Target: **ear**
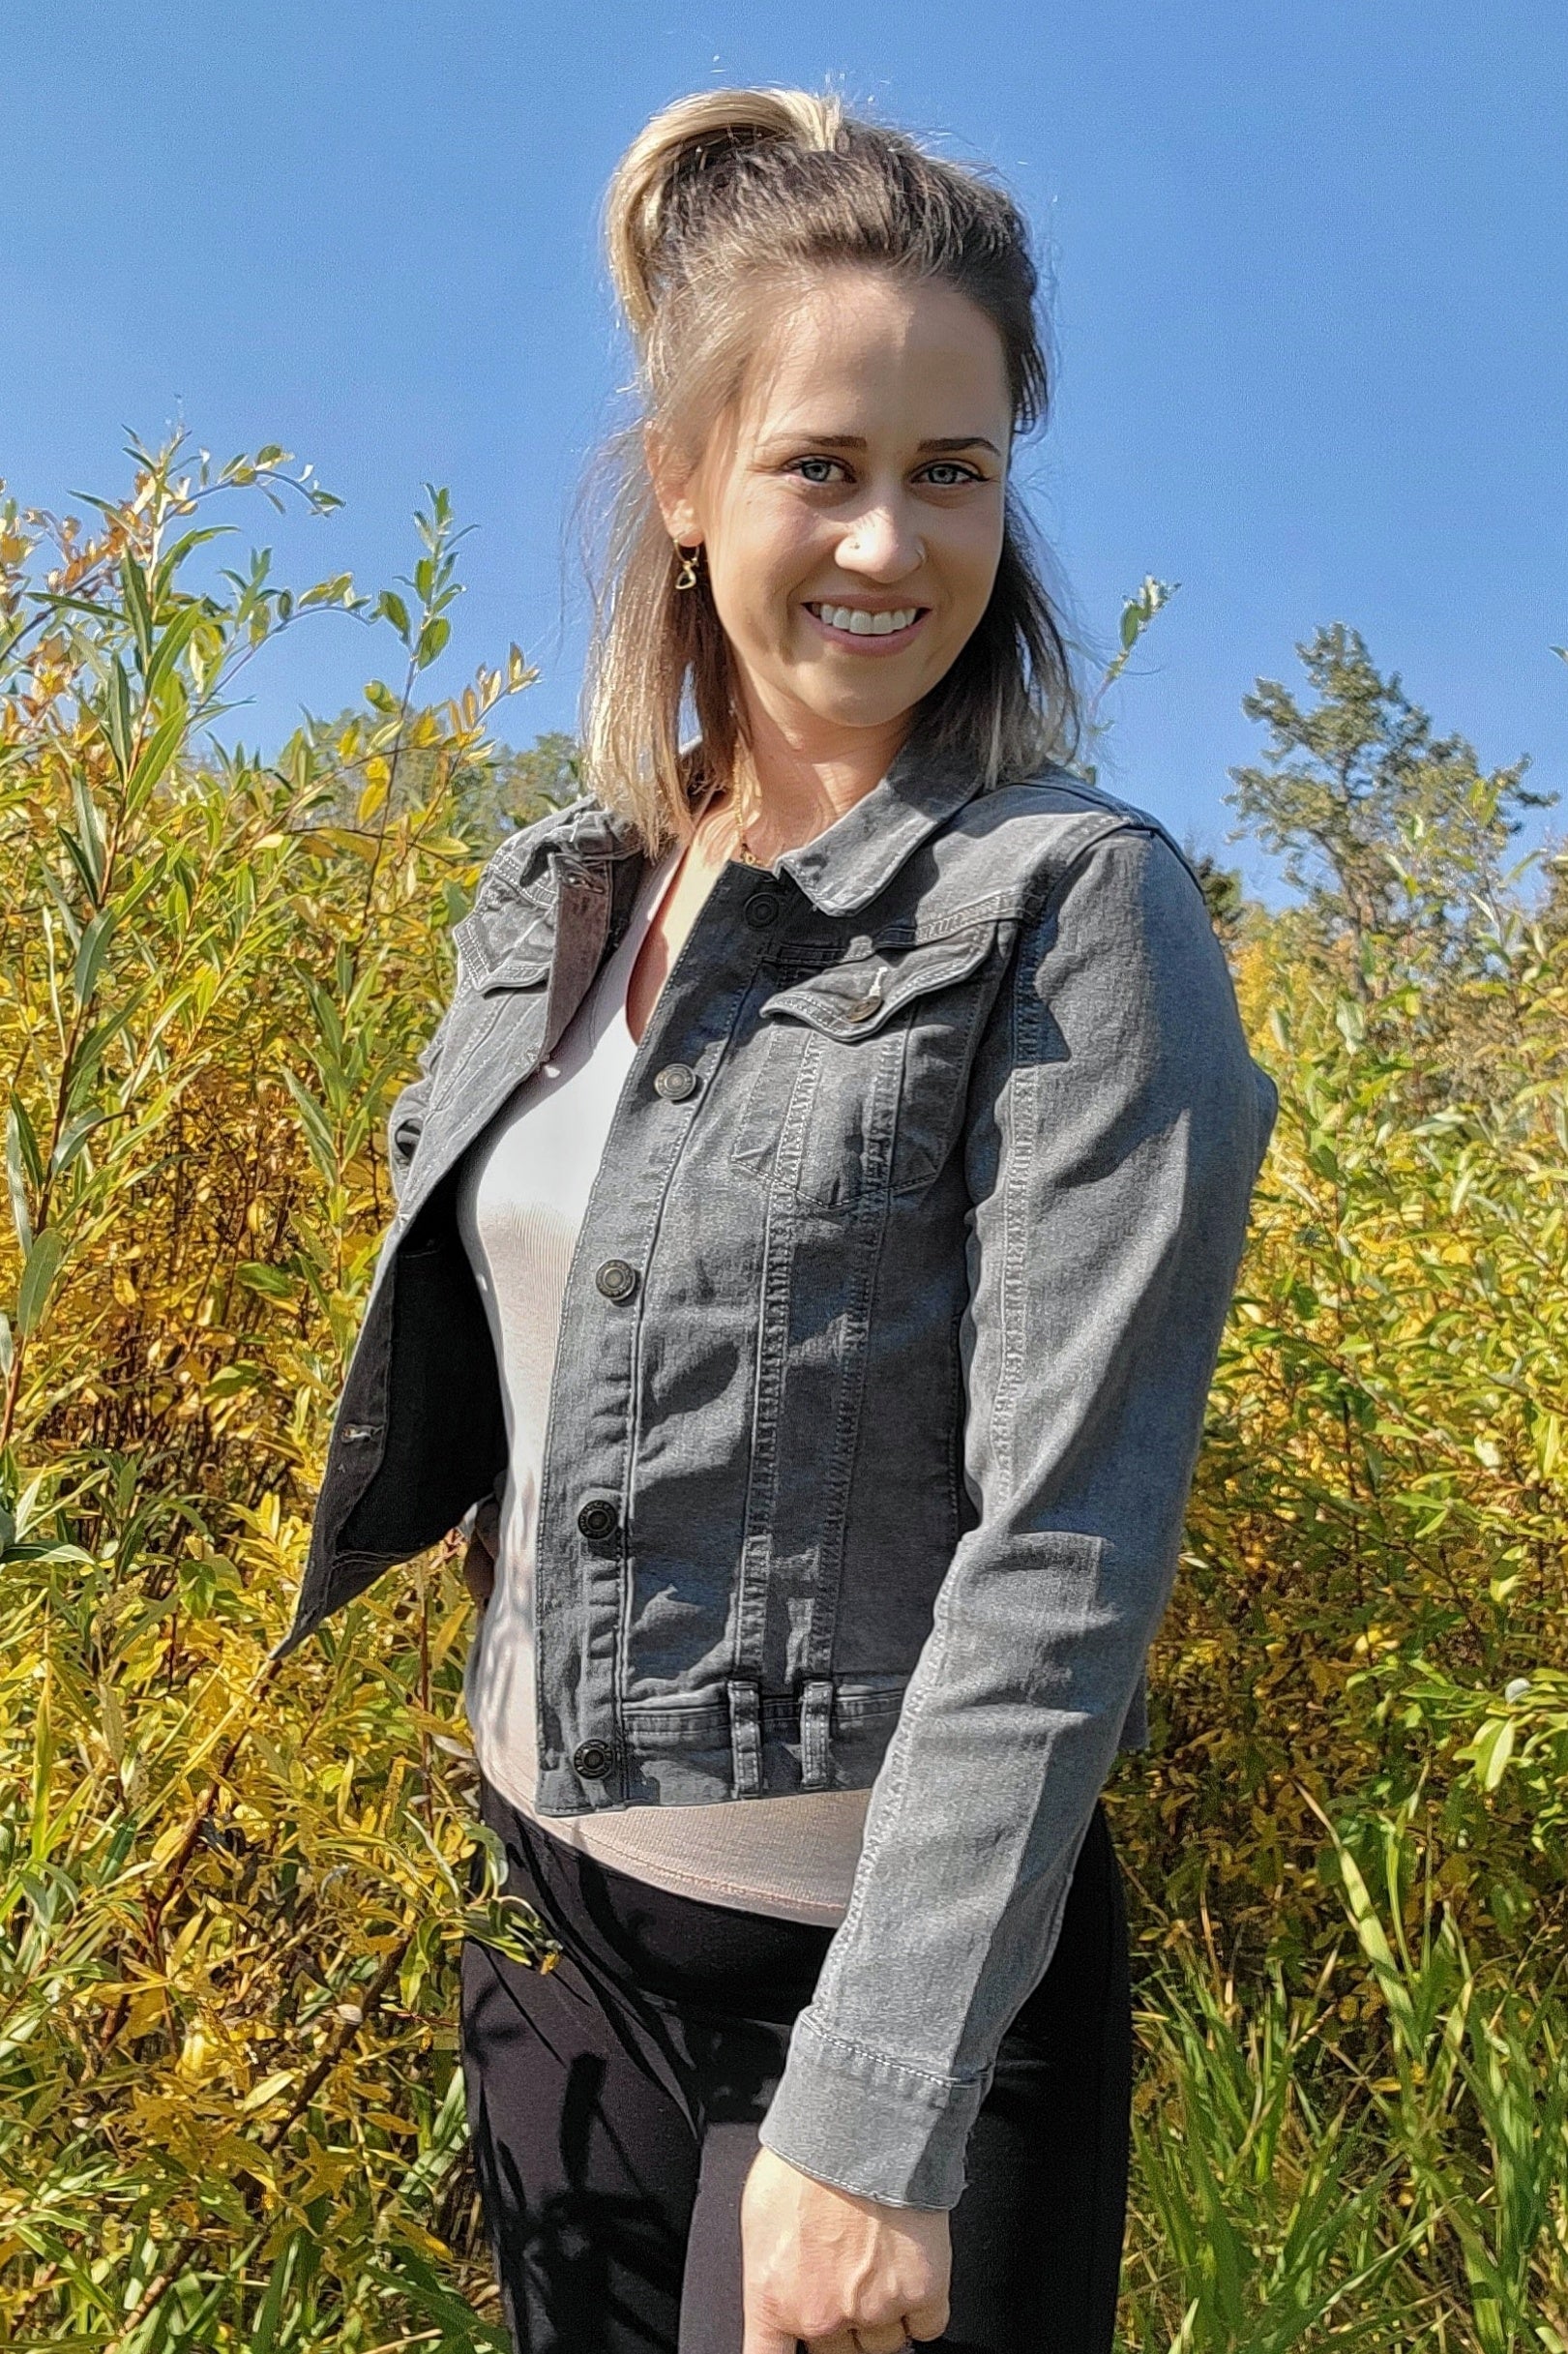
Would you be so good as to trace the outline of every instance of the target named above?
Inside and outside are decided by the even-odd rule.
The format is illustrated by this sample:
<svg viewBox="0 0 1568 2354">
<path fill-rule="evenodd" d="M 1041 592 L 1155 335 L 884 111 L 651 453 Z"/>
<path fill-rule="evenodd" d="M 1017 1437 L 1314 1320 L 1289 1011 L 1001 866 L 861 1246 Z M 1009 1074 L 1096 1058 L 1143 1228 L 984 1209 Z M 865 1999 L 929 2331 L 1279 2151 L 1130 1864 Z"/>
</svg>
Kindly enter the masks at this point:
<svg viewBox="0 0 1568 2354">
<path fill-rule="evenodd" d="M 687 545 L 699 544 L 705 535 L 692 494 L 692 468 L 679 459 L 653 422 L 645 422 L 642 430 L 645 460 L 664 524 L 672 539 Z"/>
</svg>

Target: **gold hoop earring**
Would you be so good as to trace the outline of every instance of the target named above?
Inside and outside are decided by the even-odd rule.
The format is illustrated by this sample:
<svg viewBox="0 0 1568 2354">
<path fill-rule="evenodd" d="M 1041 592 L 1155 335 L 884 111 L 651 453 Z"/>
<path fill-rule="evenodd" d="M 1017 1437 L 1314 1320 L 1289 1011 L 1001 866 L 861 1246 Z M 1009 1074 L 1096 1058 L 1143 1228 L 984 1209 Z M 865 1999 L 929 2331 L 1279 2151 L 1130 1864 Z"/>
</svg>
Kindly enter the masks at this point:
<svg viewBox="0 0 1568 2354">
<path fill-rule="evenodd" d="M 697 560 L 700 544 L 689 551 L 683 549 L 676 543 L 677 551 L 682 557 L 682 565 L 674 584 L 677 591 L 686 591 L 695 586 L 698 579 Z"/>
</svg>

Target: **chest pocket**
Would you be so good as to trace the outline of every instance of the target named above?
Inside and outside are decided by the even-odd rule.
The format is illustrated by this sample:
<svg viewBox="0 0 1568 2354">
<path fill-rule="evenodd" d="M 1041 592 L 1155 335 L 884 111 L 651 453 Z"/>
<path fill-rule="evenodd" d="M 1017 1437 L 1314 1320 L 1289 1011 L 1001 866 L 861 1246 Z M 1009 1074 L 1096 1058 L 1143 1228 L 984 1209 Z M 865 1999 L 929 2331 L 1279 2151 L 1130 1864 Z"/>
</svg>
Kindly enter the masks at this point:
<svg viewBox="0 0 1568 2354">
<path fill-rule="evenodd" d="M 829 1212 L 851 1209 L 869 1194 L 912 1192 L 930 1182 L 943 1164 L 959 1125 L 976 1034 L 990 1007 L 999 964 L 997 924 L 990 921 L 939 940 L 870 949 L 776 991 L 760 1006 L 754 1076 L 743 1106 L 731 1154 L 738 1168 L 776 1185 L 805 1208 Z"/>
</svg>

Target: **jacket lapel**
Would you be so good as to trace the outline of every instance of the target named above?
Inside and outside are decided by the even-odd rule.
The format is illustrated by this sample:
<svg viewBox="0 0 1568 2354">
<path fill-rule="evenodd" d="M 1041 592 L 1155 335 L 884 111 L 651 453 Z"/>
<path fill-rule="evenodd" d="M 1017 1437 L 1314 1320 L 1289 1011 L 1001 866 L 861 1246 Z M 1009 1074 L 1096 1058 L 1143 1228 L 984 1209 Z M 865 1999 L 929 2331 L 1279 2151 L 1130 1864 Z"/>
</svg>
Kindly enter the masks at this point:
<svg viewBox="0 0 1568 2354">
<path fill-rule="evenodd" d="M 473 909 L 455 930 L 459 977 L 427 1112 L 425 1147 L 400 1199 L 396 1225 L 403 1233 L 434 1189 L 518 1086 L 537 1071 L 567 1028 L 600 968 L 610 933 L 617 862 L 641 855 L 626 821 L 593 804 L 566 810 L 557 825 L 519 836 L 516 855 L 504 844 L 486 870 Z"/>
</svg>

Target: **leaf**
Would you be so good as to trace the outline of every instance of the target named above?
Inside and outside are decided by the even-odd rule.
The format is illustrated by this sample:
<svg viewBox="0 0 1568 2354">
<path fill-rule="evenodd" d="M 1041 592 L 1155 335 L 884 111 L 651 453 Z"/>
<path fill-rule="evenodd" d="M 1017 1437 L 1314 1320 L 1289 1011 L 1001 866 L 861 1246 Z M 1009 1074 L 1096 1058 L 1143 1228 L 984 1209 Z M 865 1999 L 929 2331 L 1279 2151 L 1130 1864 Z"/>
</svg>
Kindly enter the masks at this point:
<svg viewBox="0 0 1568 2354">
<path fill-rule="evenodd" d="M 161 724 L 137 759 L 133 774 L 127 780 L 127 808 L 134 812 L 142 806 L 164 773 L 188 727 L 188 714 L 182 709 L 173 713 Z"/>
<path fill-rule="evenodd" d="M 82 935 L 74 969 L 74 990 L 78 1005 L 85 1007 L 91 998 L 110 944 L 116 921 L 116 910 L 110 907 L 97 914 Z"/>
<path fill-rule="evenodd" d="M 285 1067 L 282 1077 L 299 1110 L 311 1153 L 323 1175 L 331 1181 L 336 1179 L 339 1169 L 337 1148 L 330 1121 L 322 1106 L 297 1077 Z"/>
<path fill-rule="evenodd" d="M 102 893 L 105 862 L 105 844 L 99 811 L 92 795 L 86 772 L 79 766 L 74 766 L 72 775 L 72 791 L 79 840 L 79 864 L 83 864 L 91 897 L 96 905 Z M 78 846 L 72 844 L 74 855 Z"/>
<path fill-rule="evenodd" d="M 28 1336 L 38 1327 L 45 1312 L 50 1295 L 65 1258 L 64 1242 L 55 1231 L 47 1230 L 38 1236 L 27 1252 L 17 1295 L 16 1329 L 20 1336 Z"/>
<path fill-rule="evenodd" d="M 90 905 L 97 906 L 101 889 L 101 870 L 96 870 L 82 843 L 67 828 L 61 825 L 58 829 L 58 837 L 80 879 L 84 893 Z M 52 877 L 45 873 L 43 879 L 64 913 L 69 913 L 69 904 L 62 890 L 56 885 Z"/>
<path fill-rule="evenodd" d="M 421 631 L 415 657 L 417 668 L 422 670 L 430 666 L 439 656 L 450 639 L 450 623 L 442 616 L 437 615 L 426 621 Z"/>
<path fill-rule="evenodd" d="M 122 557 L 120 574 L 126 608 L 135 640 L 139 668 L 145 681 L 152 656 L 153 623 L 145 574 L 134 556 L 128 551 Z"/>
<path fill-rule="evenodd" d="M 547 1974 L 554 1968 L 558 1955 L 538 1914 L 521 1899 L 507 1895 L 486 1897 L 469 1904 L 461 1914 L 462 1936 L 494 1952 L 523 1967 L 533 1968 Z"/>
<path fill-rule="evenodd" d="M 407 644 L 410 635 L 410 625 L 408 611 L 404 601 L 393 590 L 383 590 L 380 594 L 377 607 L 378 612 L 390 620 L 403 641 Z"/>
<path fill-rule="evenodd" d="M 1484 1791 L 1494 1791 L 1500 1782 L 1514 1750 L 1517 1727 L 1514 1719 L 1490 1717 L 1484 1721 L 1471 1741 L 1455 1752 L 1456 1760 L 1471 1763 L 1476 1780 Z"/>
<path fill-rule="evenodd" d="M 294 2231 L 289 2237 L 275 2259 L 263 2299 L 249 2338 L 251 2354 L 274 2354 L 282 2318 L 284 2299 L 288 2292 L 297 2255 L 303 2242 L 303 2234 Z"/>
<path fill-rule="evenodd" d="M 106 730 L 122 780 L 129 775 L 133 758 L 133 728 L 129 679 L 121 659 L 116 655 L 112 662 L 106 704 Z"/>
<path fill-rule="evenodd" d="M 91 1112 L 74 1120 L 63 1130 L 51 1155 L 50 1172 L 54 1175 L 65 1175 L 83 1150 L 92 1132 L 105 1123 L 109 1116 L 102 1112 Z"/>
<path fill-rule="evenodd" d="M 357 821 L 361 826 L 369 825 L 386 805 L 391 772 L 389 764 L 385 760 L 375 760 L 367 764 L 367 782 L 359 797 L 356 807 Z"/>
<path fill-rule="evenodd" d="M 0 1310 L 0 1380 L 9 1380 L 14 1360 L 14 1343 L 10 1319 Z"/>
<path fill-rule="evenodd" d="M 32 1245 L 33 1237 L 27 1195 L 27 1180 L 30 1176 L 35 1191 L 41 1189 L 43 1180 L 36 1141 L 21 1099 L 14 1094 L 8 1110 L 6 1157 L 8 1181 L 14 1225 L 24 1256 Z"/>
<path fill-rule="evenodd" d="M 352 606 L 354 602 L 352 573 L 343 573 L 313 584 L 302 593 L 299 600 L 300 608 L 340 604 Z"/>
<path fill-rule="evenodd" d="M 236 1280 L 244 1287 L 271 1299 L 293 1300 L 297 1288 L 296 1279 L 284 1269 L 261 1263 L 244 1263 L 236 1269 Z"/>
<path fill-rule="evenodd" d="M 192 601 L 176 613 L 160 638 L 146 677 L 148 699 L 156 702 L 161 688 L 205 617 L 200 603 Z"/>
</svg>

